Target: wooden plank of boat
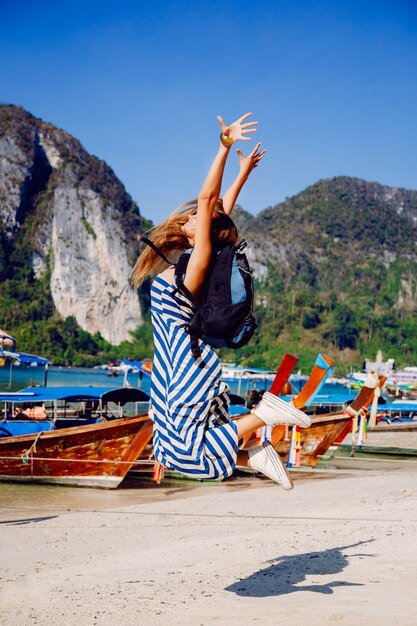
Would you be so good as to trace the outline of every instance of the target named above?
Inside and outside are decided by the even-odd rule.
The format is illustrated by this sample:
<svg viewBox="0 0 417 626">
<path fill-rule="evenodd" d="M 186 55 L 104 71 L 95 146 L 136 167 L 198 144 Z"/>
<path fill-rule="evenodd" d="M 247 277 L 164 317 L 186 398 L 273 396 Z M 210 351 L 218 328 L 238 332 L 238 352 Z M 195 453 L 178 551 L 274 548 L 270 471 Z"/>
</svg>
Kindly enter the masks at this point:
<svg viewBox="0 0 417 626">
<path fill-rule="evenodd" d="M 392 446 L 386 445 L 380 446 L 370 445 L 372 446 L 364 445 L 355 451 L 355 456 L 357 455 L 361 457 L 384 457 L 394 459 L 397 457 L 406 458 L 406 457 L 415 462 L 417 461 L 417 448 Z M 338 452 L 338 456 L 351 456 L 351 452 L 348 445 L 340 445 Z"/>
<path fill-rule="evenodd" d="M 343 412 L 331 414 L 312 416 L 312 425 L 307 429 L 300 429 L 300 462 L 302 466 L 314 467 L 343 430 L 350 427 L 352 417 Z M 274 446 L 278 453 L 287 461 L 290 449 L 291 441 L 283 438 L 274 444 Z"/>
<path fill-rule="evenodd" d="M 285 353 L 274 379 L 270 387 L 269 391 L 275 395 L 279 395 L 287 382 L 292 372 L 299 361 L 299 357 L 290 353 Z M 248 443 L 252 439 L 254 439 L 254 445 L 258 445 L 258 441 L 256 437 L 256 431 L 248 433 L 243 437 L 239 448 L 244 450 Z"/>
<path fill-rule="evenodd" d="M 100 423 L 12 437 L 0 438 L 0 480 L 60 484 L 78 486 L 113 488 L 117 487 L 152 437 L 152 422 L 147 415 L 131 417 Z"/>
<path fill-rule="evenodd" d="M 396 422 L 388 424 L 379 424 L 372 428 L 367 431 L 370 432 L 413 432 L 417 431 L 417 420 L 413 421 L 403 422 Z"/>
<path fill-rule="evenodd" d="M 318 390 L 329 373 L 331 368 L 334 364 L 334 360 L 330 357 L 326 355 L 319 355 L 303 388 L 298 395 L 293 398 L 292 402 L 297 408 L 302 409 L 308 405 Z M 271 438 L 271 442 L 274 447 L 283 439 L 288 431 L 286 426 L 279 425 L 272 428 Z"/>
<path fill-rule="evenodd" d="M 328 375 L 335 362 L 332 358 L 326 355 L 319 355 L 316 360 L 309 377 L 299 394 L 293 398 L 292 402 L 296 408 L 301 409 L 309 405 L 309 403 L 323 383 L 323 381 Z"/>
<path fill-rule="evenodd" d="M 299 361 L 299 356 L 289 353 L 285 353 L 277 372 L 275 378 L 270 387 L 269 392 L 275 395 L 279 395 L 287 382 L 292 372 Z"/>
</svg>

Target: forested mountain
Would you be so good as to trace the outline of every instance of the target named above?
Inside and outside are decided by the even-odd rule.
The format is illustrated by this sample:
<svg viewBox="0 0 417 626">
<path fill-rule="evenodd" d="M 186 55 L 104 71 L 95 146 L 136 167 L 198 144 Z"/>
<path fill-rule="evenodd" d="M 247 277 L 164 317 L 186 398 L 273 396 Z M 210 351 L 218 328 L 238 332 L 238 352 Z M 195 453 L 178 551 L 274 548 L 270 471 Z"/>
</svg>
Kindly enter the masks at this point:
<svg viewBox="0 0 417 626">
<path fill-rule="evenodd" d="M 335 356 L 337 361 L 348 364 L 376 354 L 380 347 L 386 356 L 395 357 L 401 364 L 415 360 L 417 355 L 417 192 L 393 188 L 348 177 L 338 177 L 320 181 L 293 197 L 252 217 L 243 211 L 239 213 L 240 232 L 251 244 L 254 268 L 258 278 L 257 307 L 261 330 L 251 348 L 258 355 L 255 360 L 261 364 L 274 362 L 284 347 L 291 348 L 302 354 L 324 350 Z"/>
<path fill-rule="evenodd" d="M 153 354 L 146 293 L 135 294 L 128 282 L 130 270 L 139 248 L 137 236 L 150 226 L 107 164 L 92 156 L 71 135 L 36 118 L 17 106 L 0 105 L 0 325 L 16 337 L 22 350 L 40 352 L 55 362 L 83 364 L 118 355 L 139 358 Z M 320 181 L 282 203 L 252 215 L 238 208 L 235 215 L 240 234 L 250 243 L 249 253 L 256 280 L 256 315 L 260 325 L 252 344 L 235 353 L 225 353 L 221 356 L 257 366 L 275 367 L 284 350 L 299 352 L 302 367 L 308 366 L 319 350 L 334 355 L 342 371 L 382 349 L 385 357 L 395 357 L 399 364 L 417 360 L 417 191 L 398 189 L 347 177 L 340 177 Z"/>
</svg>

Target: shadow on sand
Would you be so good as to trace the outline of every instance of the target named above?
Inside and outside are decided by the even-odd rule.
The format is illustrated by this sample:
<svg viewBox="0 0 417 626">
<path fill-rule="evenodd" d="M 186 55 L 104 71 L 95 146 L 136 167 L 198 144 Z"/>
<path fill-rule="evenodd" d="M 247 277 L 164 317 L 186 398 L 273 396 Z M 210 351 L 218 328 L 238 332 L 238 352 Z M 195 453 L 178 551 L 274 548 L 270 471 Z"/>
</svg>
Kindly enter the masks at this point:
<svg viewBox="0 0 417 626">
<path fill-rule="evenodd" d="M 38 522 L 48 521 L 48 520 L 58 518 L 57 514 L 52 516 L 40 517 L 28 518 L 13 520 L 8 520 L 0 521 L 0 524 L 11 525 L 20 525 Z"/>
<path fill-rule="evenodd" d="M 326 576 L 339 573 L 348 565 L 348 557 L 371 557 L 371 554 L 358 554 L 346 555 L 343 551 L 375 541 L 371 539 L 346 546 L 339 547 L 317 552 L 312 552 L 290 556 L 281 556 L 266 562 L 273 563 L 266 568 L 259 571 L 226 587 L 225 590 L 232 592 L 240 596 L 266 597 L 283 595 L 299 591 L 307 591 L 325 594 L 332 594 L 335 587 L 344 586 L 362 586 L 362 584 L 337 580 L 323 584 L 319 584 L 314 581 L 308 585 L 298 585 L 309 576 Z"/>
</svg>

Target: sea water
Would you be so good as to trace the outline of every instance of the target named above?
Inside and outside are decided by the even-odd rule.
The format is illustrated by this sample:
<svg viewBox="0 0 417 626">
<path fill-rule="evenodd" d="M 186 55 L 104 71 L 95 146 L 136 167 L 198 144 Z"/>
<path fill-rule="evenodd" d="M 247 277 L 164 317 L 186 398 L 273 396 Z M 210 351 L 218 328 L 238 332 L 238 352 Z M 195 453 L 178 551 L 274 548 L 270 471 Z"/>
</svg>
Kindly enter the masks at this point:
<svg viewBox="0 0 417 626">
<path fill-rule="evenodd" d="M 99 368 L 63 367 L 50 367 L 46 373 L 42 366 L 30 367 L 14 366 L 11 371 L 8 364 L 0 368 L 0 391 L 16 391 L 31 386 L 45 386 L 45 382 L 48 387 L 67 386 L 121 387 L 127 385 L 141 389 L 148 394 L 150 390 L 150 377 L 144 373 L 142 380 L 137 373 L 131 372 L 127 373 L 119 372 L 117 376 L 109 376 L 105 370 Z M 264 379 L 252 380 L 243 379 L 240 383 L 238 379 L 229 379 L 228 383 L 232 393 L 240 392 L 242 396 L 247 395 L 251 389 L 256 388 L 262 390 L 269 389 L 270 381 Z"/>
<path fill-rule="evenodd" d="M 45 382 L 48 387 L 73 386 L 122 387 L 126 385 L 140 389 L 149 394 L 150 390 L 150 377 L 145 374 L 141 379 L 137 373 L 130 372 L 126 374 L 121 372 L 116 376 L 109 376 L 106 370 L 99 368 L 64 367 L 50 366 L 46 373 L 42 366 L 30 367 L 14 366 L 11 370 L 8 364 L 0 368 L 0 391 L 16 391 L 31 386 L 45 386 Z M 261 378 L 257 379 L 225 379 L 232 393 L 247 397 L 252 389 L 267 390 L 271 384 L 270 380 Z M 324 385 L 320 392 L 322 396 L 328 395 L 334 398 L 341 394 L 353 397 L 357 394 L 357 390 L 350 390 L 340 384 L 331 383 Z M 293 384 L 293 393 L 298 393 L 304 381 Z"/>
<path fill-rule="evenodd" d="M 46 386 L 50 387 L 65 386 L 87 386 L 110 387 L 118 387 L 123 386 L 124 378 L 124 374 L 120 373 L 117 377 L 110 377 L 105 370 L 92 368 L 50 367 L 46 372 L 42 366 L 33 367 L 21 366 L 14 366 L 11 370 L 9 364 L 0 368 L 0 391 L 14 391 L 31 386 Z M 138 387 L 138 375 L 128 374 L 127 382 L 132 386 Z M 142 389 L 147 392 L 146 386 L 149 388 L 149 376 L 147 380 L 143 380 Z"/>
</svg>

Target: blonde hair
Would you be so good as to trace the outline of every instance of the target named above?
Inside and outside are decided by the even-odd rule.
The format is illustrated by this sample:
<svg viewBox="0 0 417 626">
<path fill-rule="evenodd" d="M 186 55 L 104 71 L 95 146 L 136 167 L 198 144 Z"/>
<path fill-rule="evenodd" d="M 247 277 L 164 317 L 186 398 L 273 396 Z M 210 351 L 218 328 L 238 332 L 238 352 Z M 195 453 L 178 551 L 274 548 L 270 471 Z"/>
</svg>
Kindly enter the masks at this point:
<svg viewBox="0 0 417 626">
<path fill-rule="evenodd" d="M 190 247 L 189 241 L 181 228 L 188 220 L 189 216 L 197 212 L 197 200 L 193 200 L 178 207 L 166 220 L 146 234 L 159 250 L 174 264 L 179 254 Z M 223 247 L 229 244 L 235 244 L 238 239 L 237 229 L 232 219 L 225 212 L 220 198 L 213 212 L 211 233 L 213 244 Z M 134 267 L 131 274 L 131 280 L 134 287 L 138 288 L 147 277 L 156 275 L 165 269 L 167 265 L 163 259 L 149 246 L 145 246 Z"/>
</svg>

